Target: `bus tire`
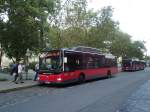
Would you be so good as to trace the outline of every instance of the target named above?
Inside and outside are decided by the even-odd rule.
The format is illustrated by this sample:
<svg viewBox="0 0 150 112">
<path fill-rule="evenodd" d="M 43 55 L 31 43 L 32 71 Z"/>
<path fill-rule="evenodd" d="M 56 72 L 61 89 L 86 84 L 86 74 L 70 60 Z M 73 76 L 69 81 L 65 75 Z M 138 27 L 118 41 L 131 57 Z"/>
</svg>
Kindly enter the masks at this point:
<svg viewBox="0 0 150 112">
<path fill-rule="evenodd" d="M 85 75 L 83 73 L 79 75 L 78 81 L 79 83 L 83 83 L 85 79 Z"/>
<path fill-rule="evenodd" d="M 111 71 L 109 69 L 107 72 L 107 78 L 111 78 L 112 76 Z"/>
</svg>

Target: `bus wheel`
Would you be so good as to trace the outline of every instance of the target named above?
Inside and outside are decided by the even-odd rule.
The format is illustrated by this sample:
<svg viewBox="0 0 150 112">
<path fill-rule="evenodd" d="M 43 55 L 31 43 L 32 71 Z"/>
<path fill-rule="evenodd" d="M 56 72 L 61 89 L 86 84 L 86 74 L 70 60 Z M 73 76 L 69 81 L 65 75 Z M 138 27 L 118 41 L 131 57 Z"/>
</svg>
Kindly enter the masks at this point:
<svg viewBox="0 0 150 112">
<path fill-rule="evenodd" d="M 80 83 L 84 82 L 85 76 L 84 74 L 80 74 L 78 80 L 79 84 Z"/>
<path fill-rule="evenodd" d="M 107 77 L 109 78 L 113 77 L 112 76 L 110 69 L 108 72 L 107 70 Z"/>
</svg>

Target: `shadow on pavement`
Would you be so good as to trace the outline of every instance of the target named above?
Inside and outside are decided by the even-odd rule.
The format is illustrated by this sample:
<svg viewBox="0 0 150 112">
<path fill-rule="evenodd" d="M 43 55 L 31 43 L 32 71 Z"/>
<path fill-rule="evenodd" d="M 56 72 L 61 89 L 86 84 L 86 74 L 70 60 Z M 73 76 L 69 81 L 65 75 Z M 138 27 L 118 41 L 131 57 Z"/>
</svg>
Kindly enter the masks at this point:
<svg viewBox="0 0 150 112">
<path fill-rule="evenodd" d="M 68 88 L 69 87 L 83 85 L 88 83 L 92 83 L 96 81 L 107 80 L 108 79 L 115 78 L 115 76 L 113 76 L 110 78 L 105 77 L 99 78 L 98 78 L 90 80 L 85 81 L 81 83 L 76 82 L 67 84 L 40 84 L 37 86 L 41 87 L 45 87 L 58 88 Z"/>
</svg>

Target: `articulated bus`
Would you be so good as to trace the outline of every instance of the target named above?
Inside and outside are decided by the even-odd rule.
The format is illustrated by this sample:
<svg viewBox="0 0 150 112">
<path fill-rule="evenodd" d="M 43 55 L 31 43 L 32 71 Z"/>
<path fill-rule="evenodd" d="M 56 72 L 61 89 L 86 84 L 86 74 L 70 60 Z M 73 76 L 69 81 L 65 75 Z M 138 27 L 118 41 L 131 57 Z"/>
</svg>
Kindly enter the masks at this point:
<svg viewBox="0 0 150 112">
<path fill-rule="evenodd" d="M 122 71 L 133 71 L 144 70 L 146 66 L 146 65 L 145 61 L 140 60 L 136 59 L 123 59 L 122 62 Z"/>
<path fill-rule="evenodd" d="M 61 84 L 75 82 L 83 82 L 83 81 L 101 77 L 110 77 L 118 72 L 117 66 L 117 62 L 116 57 L 111 54 L 105 54 L 101 53 L 99 49 L 88 47 L 79 46 L 77 47 L 61 49 L 57 50 L 45 51 L 40 55 L 39 67 L 40 69 L 39 71 L 38 82 L 42 84 L 52 84 L 50 83 Z"/>
</svg>

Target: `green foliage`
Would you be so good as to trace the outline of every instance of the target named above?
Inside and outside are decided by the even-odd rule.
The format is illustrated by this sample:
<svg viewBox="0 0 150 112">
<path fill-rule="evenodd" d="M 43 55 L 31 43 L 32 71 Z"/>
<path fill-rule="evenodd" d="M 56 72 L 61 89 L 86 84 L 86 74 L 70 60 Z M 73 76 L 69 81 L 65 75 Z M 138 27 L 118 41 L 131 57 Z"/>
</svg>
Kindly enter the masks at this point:
<svg viewBox="0 0 150 112">
<path fill-rule="evenodd" d="M 120 31 L 116 31 L 115 37 L 113 41 L 112 40 L 111 48 L 112 49 L 110 49 L 112 53 L 119 57 L 120 56 L 127 58 L 134 58 L 132 57 L 136 58 L 143 59 L 144 53 L 145 50 L 146 52 L 146 49 L 143 42 L 139 41 L 136 41 L 132 42 L 131 40 L 131 36 L 127 34 Z"/>
<path fill-rule="evenodd" d="M 119 56 L 126 57 L 128 53 L 130 44 L 131 44 L 131 36 L 127 34 L 120 31 L 116 31 L 115 33 L 115 37 L 113 41 L 112 42 L 110 50 L 113 54 L 119 57 Z"/>
<path fill-rule="evenodd" d="M 101 49 L 104 52 L 110 52 L 117 56 L 128 57 L 134 57 L 142 59 L 146 50 L 143 42 L 139 41 L 132 41 L 130 35 L 119 30 L 119 22 L 112 20 L 113 14 L 113 8 L 110 6 L 104 7 L 98 11 L 94 11 L 87 7 L 87 0 L 27 0 L 2 0 L 0 3 L 0 30 L 0 39 L 1 45 L 7 55 L 11 58 L 19 59 L 24 58 L 27 48 L 35 52 L 35 53 L 40 51 L 42 49 L 47 47 L 51 48 L 55 48 L 70 47 L 80 45 L 94 47 Z M 3 18 L 6 18 L 2 15 L 7 15 L 8 20 Z"/>
<path fill-rule="evenodd" d="M 149 61 L 150 61 L 150 56 L 145 56 L 144 60 Z"/>
<path fill-rule="evenodd" d="M 102 10 L 97 12 L 95 16 L 95 21 L 96 25 L 91 27 L 89 31 L 89 40 L 93 40 L 88 42 L 91 44 L 89 45 L 95 45 L 92 47 L 95 47 L 100 48 L 104 50 L 105 49 L 109 49 L 111 41 L 114 39 L 114 33 L 117 29 L 118 27 L 118 23 L 113 20 L 112 20 L 111 16 L 112 17 L 113 10 L 109 5 L 108 7 L 104 7 Z M 93 44 L 94 43 L 96 44 Z"/>
<path fill-rule="evenodd" d="M 41 48 L 44 47 L 45 36 L 45 32 L 44 32 L 46 27 L 47 19 L 48 14 L 53 12 L 54 10 L 53 11 L 54 0 L 35 0 L 37 1 L 31 0 L 2 0 L 4 1 L 1 6 L 0 14 L 6 14 L 4 15 L 8 17 L 8 19 L 6 22 L 3 18 L 3 21 L 1 21 L 2 26 L 1 27 L 2 30 L 0 34 L 0 40 L 2 47 L 7 55 L 11 58 L 16 58 L 14 59 L 19 60 L 20 58 L 24 58 L 25 54 L 27 49 L 29 49 L 36 52 L 37 51 Z"/>
</svg>

